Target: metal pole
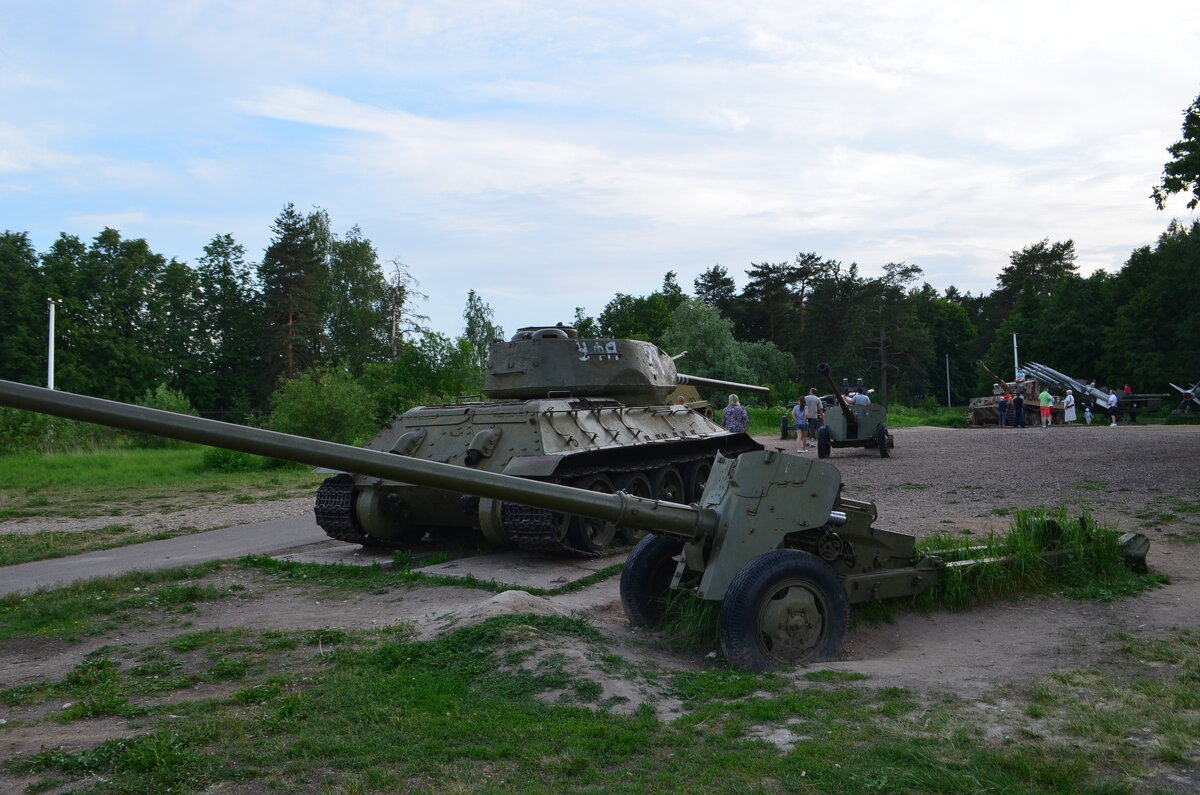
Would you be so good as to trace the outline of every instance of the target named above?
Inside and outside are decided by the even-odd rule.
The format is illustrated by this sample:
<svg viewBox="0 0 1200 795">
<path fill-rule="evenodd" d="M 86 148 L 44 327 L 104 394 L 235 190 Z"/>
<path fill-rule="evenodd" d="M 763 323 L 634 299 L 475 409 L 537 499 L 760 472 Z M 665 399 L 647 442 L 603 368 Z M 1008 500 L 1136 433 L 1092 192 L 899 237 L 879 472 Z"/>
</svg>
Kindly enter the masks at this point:
<svg viewBox="0 0 1200 795">
<path fill-rule="evenodd" d="M 1016 381 L 1019 373 L 1017 334 L 1013 333 L 1013 347 L 1014 369 L 1014 381 Z"/>
<path fill-rule="evenodd" d="M 946 368 L 946 378 L 947 400 L 947 406 L 948 408 L 952 406 L 951 398 L 950 375 L 949 357 L 947 353 L 945 356 Z"/>
<path fill-rule="evenodd" d="M 49 315 L 48 354 L 47 383 L 47 388 L 53 391 L 54 387 L 55 359 L 55 315 L 56 305 L 61 302 L 48 297 Z"/>
</svg>

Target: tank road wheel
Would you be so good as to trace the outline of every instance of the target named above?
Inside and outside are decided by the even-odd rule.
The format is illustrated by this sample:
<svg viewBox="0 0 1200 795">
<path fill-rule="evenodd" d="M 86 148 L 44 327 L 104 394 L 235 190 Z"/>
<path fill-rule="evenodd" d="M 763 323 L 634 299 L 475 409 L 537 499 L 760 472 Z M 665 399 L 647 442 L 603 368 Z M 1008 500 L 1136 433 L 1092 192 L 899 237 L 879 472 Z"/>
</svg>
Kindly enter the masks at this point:
<svg viewBox="0 0 1200 795">
<path fill-rule="evenodd" d="M 819 458 L 829 458 L 831 450 L 831 433 L 828 426 L 820 426 L 817 432 L 817 453 Z"/>
<path fill-rule="evenodd" d="M 683 478 L 676 466 L 669 465 L 663 467 L 655 472 L 652 477 L 652 486 L 654 498 L 662 501 L 680 504 L 687 504 L 686 495 Z"/>
<path fill-rule="evenodd" d="M 585 552 L 599 552 L 610 546 L 615 538 L 617 530 L 615 523 L 581 516 L 572 516 L 570 522 L 567 537 L 569 546 Z M 581 478 L 571 484 L 574 487 L 607 494 L 613 494 L 615 490 L 610 479 L 604 475 L 595 475 Z"/>
<path fill-rule="evenodd" d="M 764 671 L 816 660 L 829 659 L 836 655 L 849 621 L 849 603 L 844 587 L 832 568 L 811 554 L 804 551 L 786 549 L 771 551 L 757 557 L 744 567 L 729 585 L 720 611 L 719 640 L 725 659 L 735 668 Z"/>
<path fill-rule="evenodd" d="M 633 626 L 655 627 L 662 621 L 665 611 L 665 603 L 684 542 L 655 535 L 646 535 L 631 552 L 623 568 L 620 581 L 620 595 L 627 618 Z"/>
<path fill-rule="evenodd" d="M 646 474 L 641 472 L 636 472 L 625 474 L 618 483 L 618 490 L 633 496 L 647 498 L 653 498 L 653 489 L 650 481 Z M 618 532 L 624 542 L 631 545 L 636 544 L 647 534 L 645 530 L 629 527 L 619 527 Z"/>
<path fill-rule="evenodd" d="M 889 452 L 887 430 L 884 425 L 879 425 L 875 433 L 876 443 L 879 449 L 880 457 L 885 458 L 889 457 Z"/>
<path fill-rule="evenodd" d="M 703 496 L 704 489 L 712 469 L 712 460 L 702 460 L 691 463 L 684 472 L 685 494 L 685 502 L 690 503 L 699 503 Z"/>
</svg>

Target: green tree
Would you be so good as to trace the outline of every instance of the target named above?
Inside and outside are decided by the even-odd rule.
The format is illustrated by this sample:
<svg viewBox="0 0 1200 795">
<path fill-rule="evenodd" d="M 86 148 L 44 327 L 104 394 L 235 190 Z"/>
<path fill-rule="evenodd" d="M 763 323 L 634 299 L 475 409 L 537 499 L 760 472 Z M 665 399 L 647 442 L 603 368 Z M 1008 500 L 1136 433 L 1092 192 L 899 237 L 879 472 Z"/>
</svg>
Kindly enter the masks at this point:
<svg viewBox="0 0 1200 795">
<path fill-rule="evenodd" d="M 1040 296 L 1046 296 L 1059 281 L 1077 272 L 1076 255 L 1073 239 L 1051 244 L 1048 238 L 1012 253 L 1009 265 L 1003 268 L 997 278 L 997 293 L 1008 296 L 1014 296 L 1025 287 L 1026 280 L 1030 280 L 1034 292 Z"/>
<path fill-rule="evenodd" d="M 479 386 L 482 387 L 483 375 L 487 365 L 489 351 L 493 342 L 503 338 L 503 330 L 493 322 L 493 309 L 471 289 L 468 293 L 467 302 L 463 315 L 464 321 L 464 331 L 463 336 L 472 354 L 472 364 L 477 373 Z"/>
<path fill-rule="evenodd" d="M 62 235 L 42 258 L 47 290 L 63 299 L 55 318 L 61 331 L 56 351 L 56 384 L 65 390 L 124 401 L 133 400 L 149 386 L 163 379 L 165 369 L 155 348 L 153 301 L 155 287 L 166 265 L 163 256 L 153 253 L 144 239 L 123 240 L 117 230 L 106 228 L 86 248 L 77 237 Z"/>
<path fill-rule="evenodd" d="M 1187 205 L 1188 209 L 1196 209 L 1200 202 L 1200 94 L 1184 112 L 1181 139 L 1169 147 L 1168 151 L 1172 159 L 1164 165 L 1162 183 L 1153 189 L 1151 196 L 1159 210 L 1164 209 L 1168 196 L 1178 193 L 1191 193 Z"/>
<path fill-rule="evenodd" d="M 329 282 L 327 328 L 329 358 L 359 375 L 367 362 L 386 360 L 391 344 L 392 291 L 380 268 L 376 251 L 370 241 L 364 238 L 359 227 L 353 226 L 344 237 L 332 239 L 329 269 Z"/>
<path fill-rule="evenodd" d="M 667 299 L 660 293 L 656 292 L 646 296 L 634 296 L 618 293 L 608 303 L 597 319 L 603 336 L 621 339 L 638 339 L 657 343 L 671 325 L 671 310 Z"/>
<path fill-rule="evenodd" d="M 933 287 L 926 283 L 911 296 L 918 319 L 928 332 L 931 346 L 931 359 L 927 368 L 930 376 L 926 394 L 942 398 L 944 386 L 941 379 L 946 373 L 948 362 L 953 402 L 960 405 L 974 394 L 978 370 L 973 345 L 977 332 L 963 306 L 948 297 L 941 297 Z"/>
<path fill-rule="evenodd" d="M 734 305 L 737 297 L 736 284 L 733 278 L 728 275 L 728 270 L 719 265 L 715 265 L 702 273 L 693 282 L 696 297 L 707 305 L 716 308 L 726 317 L 732 317 Z"/>
<path fill-rule="evenodd" d="M 46 369 L 46 359 L 48 316 L 47 293 L 37 254 L 26 233 L 17 233 L 6 231 L 0 237 L 0 298 L 0 378 L 31 384 L 42 383 Z"/>
<path fill-rule="evenodd" d="M 328 266 L 327 257 L 330 240 L 328 218 L 324 211 L 318 210 L 306 216 L 301 215 L 290 202 L 272 224 L 273 237 L 258 271 L 264 305 L 263 352 L 269 380 L 273 382 L 281 375 L 289 379 L 302 371 L 321 362 L 324 349 L 325 313 L 327 306 Z"/>
<path fill-rule="evenodd" d="M 194 404 L 210 411 L 247 410 L 258 405 L 266 396 L 263 389 L 261 348 L 259 344 L 262 310 L 260 294 L 254 289 L 251 267 L 245 262 L 245 250 L 230 234 L 216 235 L 204 248 L 204 254 L 197 261 L 197 374 L 188 393 Z"/>
</svg>

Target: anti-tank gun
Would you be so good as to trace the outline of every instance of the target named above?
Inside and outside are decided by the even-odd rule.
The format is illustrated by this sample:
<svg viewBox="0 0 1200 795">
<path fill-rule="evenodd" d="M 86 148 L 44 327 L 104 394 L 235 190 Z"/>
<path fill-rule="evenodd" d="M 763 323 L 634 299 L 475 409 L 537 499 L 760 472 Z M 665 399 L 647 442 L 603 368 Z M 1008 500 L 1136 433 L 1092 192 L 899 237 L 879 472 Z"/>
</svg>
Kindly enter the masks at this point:
<svg viewBox="0 0 1200 795">
<path fill-rule="evenodd" d="M 817 368 L 827 383 L 833 395 L 837 411 L 829 410 L 825 411 L 825 424 L 818 429 L 816 434 L 817 450 L 819 458 L 829 457 L 832 448 L 850 447 L 878 448 L 881 457 L 888 457 L 890 449 L 894 447 L 894 439 L 886 429 L 887 409 L 880 404 L 867 402 L 850 404 L 834 382 L 829 365 L 821 362 Z M 866 396 L 866 391 L 860 387 L 860 394 Z"/>
<path fill-rule="evenodd" d="M 622 492 L 611 494 L 510 476 L 383 451 L 365 449 L 8 382 L 0 380 L 0 405 L 318 466 L 336 467 L 383 479 L 473 495 L 479 498 L 567 513 L 651 532 L 632 551 L 622 574 L 620 592 L 627 617 L 635 625 L 654 625 L 662 616 L 664 597 L 672 590 L 686 590 L 705 600 L 720 601 L 719 640 L 726 659 L 736 667 L 762 670 L 835 656 L 848 624 L 849 604 L 916 594 L 938 584 L 948 569 L 971 565 L 971 561 L 947 561 L 915 551 L 913 536 L 873 527 L 877 512 L 873 504 L 842 498 L 839 470 L 827 463 L 771 451 L 747 451 L 735 459 L 717 456 L 701 500 L 688 506 Z M 1143 561 L 1148 544 L 1142 536 L 1128 534 L 1125 556 Z"/>
</svg>

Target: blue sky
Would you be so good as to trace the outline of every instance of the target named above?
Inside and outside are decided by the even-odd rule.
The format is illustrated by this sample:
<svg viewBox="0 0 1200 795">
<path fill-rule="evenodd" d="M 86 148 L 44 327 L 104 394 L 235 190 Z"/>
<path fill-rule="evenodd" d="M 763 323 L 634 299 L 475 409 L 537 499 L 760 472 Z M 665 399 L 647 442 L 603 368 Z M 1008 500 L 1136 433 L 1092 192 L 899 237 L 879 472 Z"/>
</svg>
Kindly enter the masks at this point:
<svg viewBox="0 0 1200 795">
<path fill-rule="evenodd" d="M 271 223 L 285 205 L 326 208 L 338 233 L 358 224 L 384 261 L 401 260 L 430 299 L 419 307 L 435 330 L 458 335 L 468 288 L 479 292 L 507 332 L 526 324 L 569 321 L 578 305 L 594 316 L 615 293 L 647 294 L 673 269 L 683 287 L 717 263 L 742 283 L 749 263 L 790 260 L 798 251 L 858 264 L 870 276 L 891 260 L 918 264 L 934 287 L 987 292 L 1010 253 L 1042 239 L 1075 241 L 1082 272 L 1119 268 L 1134 248 L 1153 243 L 1172 217 L 1191 218 L 1181 197 L 1160 213 L 1149 198 L 1190 102 L 1200 93 L 1200 4 L 1189 2 L 761 2 L 427 2 L 4 0 L 0 51 L 0 227 L 29 233 L 41 251 L 62 231 L 89 239 L 107 225 L 148 241 L 157 252 L 191 263 L 215 234 L 232 233 L 256 261 L 269 241 Z"/>
</svg>

